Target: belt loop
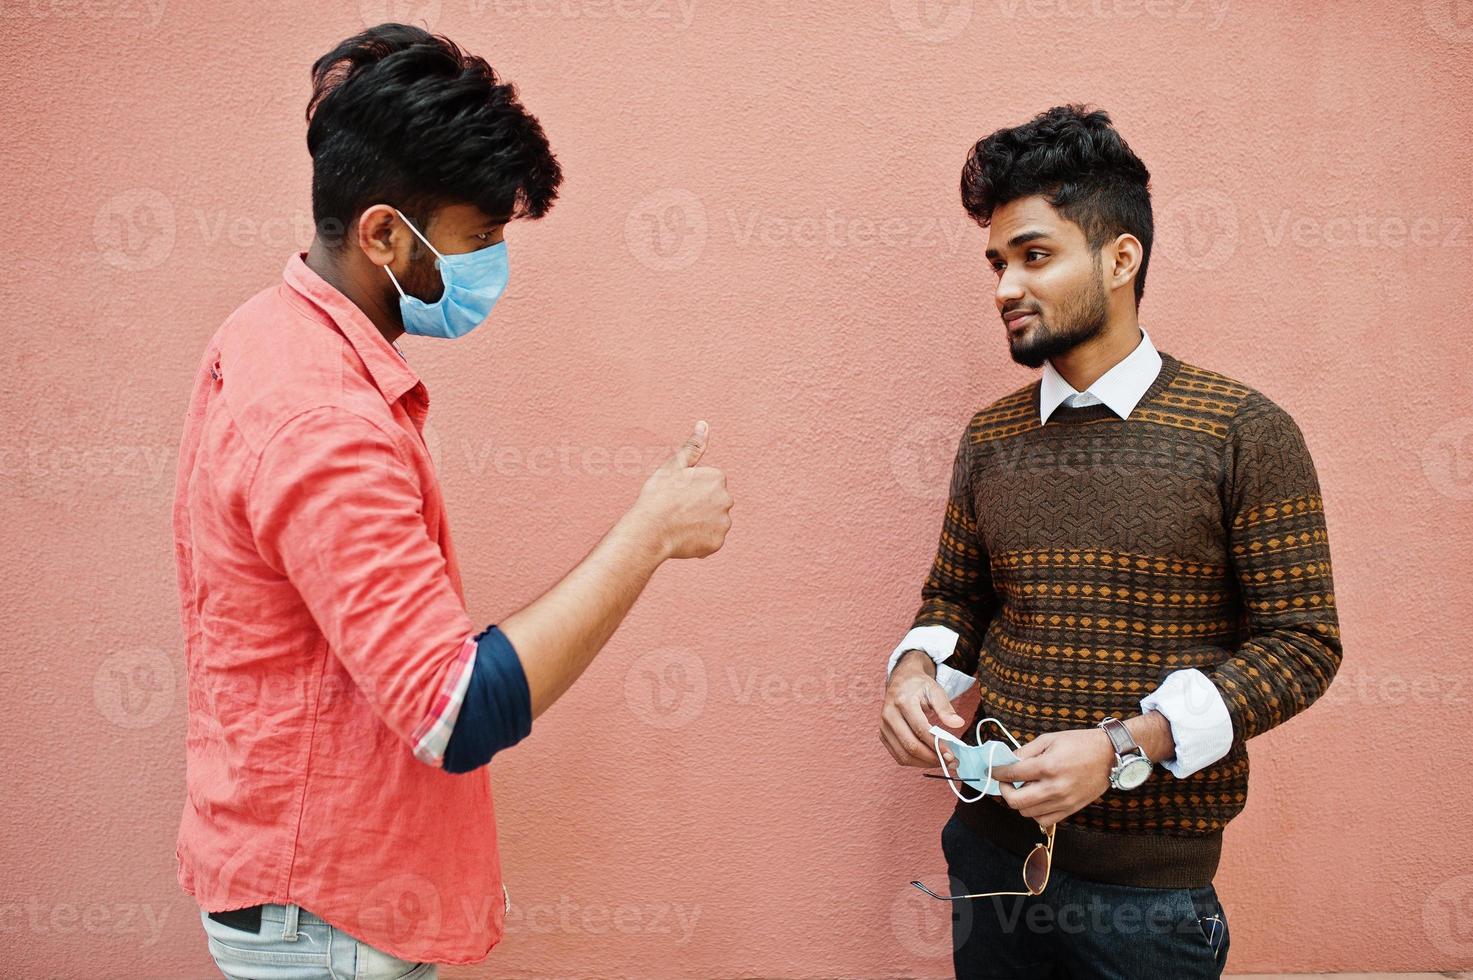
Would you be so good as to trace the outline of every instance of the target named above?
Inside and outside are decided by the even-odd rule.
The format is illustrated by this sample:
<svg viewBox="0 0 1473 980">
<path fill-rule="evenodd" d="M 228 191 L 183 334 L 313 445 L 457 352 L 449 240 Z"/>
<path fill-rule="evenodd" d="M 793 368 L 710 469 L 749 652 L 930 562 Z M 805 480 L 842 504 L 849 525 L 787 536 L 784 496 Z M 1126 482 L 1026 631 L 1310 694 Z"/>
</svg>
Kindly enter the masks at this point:
<svg viewBox="0 0 1473 980">
<path fill-rule="evenodd" d="M 285 907 L 285 912 L 282 937 L 284 941 L 295 942 L 298 938 L 298 921 L 299 905 L 288 903 Z"/>
</svg>

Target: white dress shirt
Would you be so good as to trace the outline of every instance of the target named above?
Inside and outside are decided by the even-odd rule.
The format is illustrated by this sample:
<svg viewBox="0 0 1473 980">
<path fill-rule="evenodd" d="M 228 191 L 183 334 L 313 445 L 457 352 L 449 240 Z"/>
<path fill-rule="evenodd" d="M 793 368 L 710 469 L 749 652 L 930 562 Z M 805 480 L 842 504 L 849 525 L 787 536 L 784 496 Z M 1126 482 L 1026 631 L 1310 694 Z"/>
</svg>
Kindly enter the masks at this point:
<svg viewBox="0 0 1473 980">
<path fill-rule="evenodd" d="M 1175 759 L 1161 763 L 1173 776 L 1186 777 L 1221 759 L 1231 747 L 1233 732 L 1230 715 L 1219 691 L 1200 669 L 1172 671 L 1158 688 L 1140 701 L 1141 714 L 1157 709 L 1170 721 L 1175 748 Z M 1072 387 L 1049 361 L 1045 363 L 1040 384 L 1040 424 L 1045 424 L 1061 404 L 1073 408 L 1103 404 L 1121 419 L 1127 419 L 1159 375 L 1163 360 L 1143 327 L 1141 340 L 1134 350 L 1081 393 Z M 944 625 L 919 626 L 909 631 L 892 653 L 887 668 L 887 678 L 904 652 L 914 649 L 925 651 L 937 665 L 937 679 L 951 700 L 969 689 L 976 679 L 943 664 L 953 654 L 959 634 Z"/>
</svg>

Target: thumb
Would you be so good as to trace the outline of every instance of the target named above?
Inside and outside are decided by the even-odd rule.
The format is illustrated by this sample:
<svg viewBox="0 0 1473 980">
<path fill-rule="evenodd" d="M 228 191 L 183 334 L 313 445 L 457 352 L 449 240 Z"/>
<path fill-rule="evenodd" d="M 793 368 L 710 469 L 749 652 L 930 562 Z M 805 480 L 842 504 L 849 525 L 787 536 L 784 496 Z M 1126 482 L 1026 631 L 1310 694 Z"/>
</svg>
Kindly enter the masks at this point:
<svg viewBox="0 0 1473 980">
<path fill-rule="evenodd" d="M 955 711 L 939 683 L 929 688 L 928 697 L 928 702 L 945 725 L 952 728 L 959 728 L 965 724 L 964 719 Z"/>
<path fill-rule="evenodd" d="M 697 422 L 693 433 L 687 440 L 676 452 L 673 458 L 675 465 L 680 468 L 687 468 L 695 465 L 701 458 L 706 448 L 708 432 L 708 424 L 703 420 Z"/>
</svg>

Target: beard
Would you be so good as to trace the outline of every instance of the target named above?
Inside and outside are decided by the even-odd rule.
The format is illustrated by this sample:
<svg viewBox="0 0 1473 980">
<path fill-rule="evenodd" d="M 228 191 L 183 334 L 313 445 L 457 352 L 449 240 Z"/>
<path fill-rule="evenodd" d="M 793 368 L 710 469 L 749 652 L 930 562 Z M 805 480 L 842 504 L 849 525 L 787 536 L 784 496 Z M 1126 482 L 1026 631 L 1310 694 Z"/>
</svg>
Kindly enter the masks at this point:
<svg viewBox="0 0 1473 980">
<path fill-rule="evenodd" d="M 409 296 L 428 304 L 436 303 L 444 293 L 444 283 L 436 263 L 436 255 L 416 240 L 409 256 L 410 261 L 403 275 L 399 277 L 399 286 Z M 399 292 L 390 281 L 385 296 L 385 304 L 401 327 L 404 325 Z"/>
<path fill-rule="evenodd" d="M 410 255 L 410 264 L 402 283 L 403 287 L 408 294 L 430 304 L 438 302 L 444 290 L 444 283 L 437 265 L 437 259 L 433 252 L 416 240 L 414 249 Z"/>
<path fill-rule="evenodd" d="M 1088 285 L 1064 301 L 1055 317 L 1045 318 L 1041 310 L 1030 310 L 1037 315 L 1037 324 L 1030 330 L 1016 338 L 1009 337 L 1010 356 L 1016 362 L 1030 368 L 1040 368 L 1046 360 L 1057 357 L 1098 336 L 1104 329 L 1108 316 L 1108 297 L 1103 285 L 1097 277 L 1092 277 Z"/>
</svg>

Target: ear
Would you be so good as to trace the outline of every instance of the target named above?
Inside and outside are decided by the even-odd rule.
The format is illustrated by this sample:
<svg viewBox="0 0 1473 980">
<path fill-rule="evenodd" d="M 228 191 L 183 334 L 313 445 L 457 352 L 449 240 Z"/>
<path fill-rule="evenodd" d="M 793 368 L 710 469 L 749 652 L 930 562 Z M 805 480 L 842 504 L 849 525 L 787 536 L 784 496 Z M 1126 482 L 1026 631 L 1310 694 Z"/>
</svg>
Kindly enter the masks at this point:
<svg viewBox="0 0 1473 980">
<path fill-rule="evenodd" d="M 1110 289 L 1122 288 L 1131 282 L 1140 266 L 1143 255 L 1143 248 L 1140 242 L 1134 235 L 1122 234 L 1110 245 L 1105 248 L 1105 268 L 1108 278 L 1108 285 Z"/>
<path fill-rule="evenodd" d="M 397 247 L 404 247 L 407 253 L 408 244 L 401 239 L 409 233 L 398 219 L 394 209 L 386 204 L 378 204 L 365 209 L 357 219 L 355 241 L 374 265 L 385 266 L 393 264 Z"/>
</svg>

